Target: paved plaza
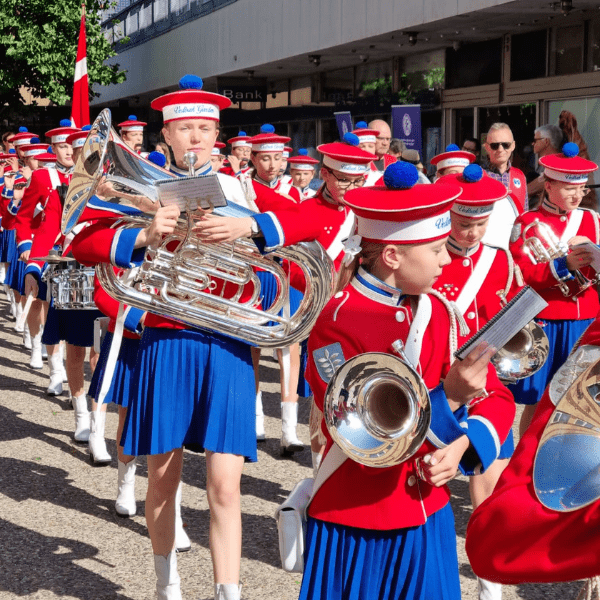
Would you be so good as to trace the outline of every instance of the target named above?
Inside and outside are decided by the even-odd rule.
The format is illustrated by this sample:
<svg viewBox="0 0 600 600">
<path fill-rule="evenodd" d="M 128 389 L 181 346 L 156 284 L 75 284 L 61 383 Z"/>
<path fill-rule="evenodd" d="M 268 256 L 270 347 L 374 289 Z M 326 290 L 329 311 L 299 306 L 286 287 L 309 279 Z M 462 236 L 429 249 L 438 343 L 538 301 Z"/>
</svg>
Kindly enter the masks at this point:
<svg viewBox="0 0 600 600">
<path fill-rule="evenodd" d="M 136 483 L 138 514 L 130 519 L 118 518 L 114 510 L 117 482 L 116 435 L 117 415 L 114 405 L 110 405 L 107 420 L 107 440 L 114 461 L 107 467 L 91 467 L 86 446 L 73 442 L 74 412 L 69 410 L 67 395 L 56 398 L 46 397 L 47 365 L 42 373 L 29 368 L 29 351 L 24 349 L 8 315 L 8 306 L 3 293 L 0 302 L 0 600 L 16 599 L 65 600 L 152 600 L 155 582 L 151 549 L 144 518 L 144 500 L 147 482 L 146 462 L 140 458 Z M 243 546 L 241 573 L 244 600 L 296 600 L 302 576 L 286 573 L 280 568 L 276 525 L 272 514 L 298 480 L 312 475 L 308 448 L 293 460 L 279 457 L 279 374 L 276 362 L 263 351 L 261 378 L 266 417 L 267 442 L 259 445 L 258 463 L 246 464 L 242 478 Z M 205 490 L 205 463 L 203 455 L 186 452 L 183 473 L 183 520 L 192 543 L 192 551 L 178 555 L 183 594 L 185 600 L 212 600 L 212 571 L 208 542 L 209 513 Z M 464 554 L 464 534 L 471 510 L 467 480 L 461 476 L 451 483 L 456 520 L 463 599 L 476 600 L 476 581 Z M 504 591 L 504 600 L 576 600 L 581 583 L 509 586 Z M 308 400 L 301 400 L 299 438 L 308 442 Z"/>
</svg>

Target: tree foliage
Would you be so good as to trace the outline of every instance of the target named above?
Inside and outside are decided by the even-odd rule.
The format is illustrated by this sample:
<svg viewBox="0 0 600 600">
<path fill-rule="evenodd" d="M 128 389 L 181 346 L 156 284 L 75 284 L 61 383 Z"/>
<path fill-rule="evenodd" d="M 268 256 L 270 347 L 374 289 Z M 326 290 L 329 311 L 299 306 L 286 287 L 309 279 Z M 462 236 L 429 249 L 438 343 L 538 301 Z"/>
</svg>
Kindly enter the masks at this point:
<svg viewBox="0 0 600 600">
<path fill-rule="evenodd" d="M 19 88 L 28 88 L 35 97 L 48 99 L 58 105 L 68 104 L 71 100 L 81 13 L 81 0 L 1 0 L 0 5 L 0 111 L 8 106 L 16 110 L 25 103 Z M 125 72 L 119 70 L 119 64 L 107 65 L 103 61 L 116 54 L 102 33 L 100 19 L 101 11 L 109 7 L 101 0 L 85 0 L 86 10 L 87 62 L 88 77 L 91 91 L 94 83 L 105 85 L 119 83 L 125 80 Z"/>
</svg>

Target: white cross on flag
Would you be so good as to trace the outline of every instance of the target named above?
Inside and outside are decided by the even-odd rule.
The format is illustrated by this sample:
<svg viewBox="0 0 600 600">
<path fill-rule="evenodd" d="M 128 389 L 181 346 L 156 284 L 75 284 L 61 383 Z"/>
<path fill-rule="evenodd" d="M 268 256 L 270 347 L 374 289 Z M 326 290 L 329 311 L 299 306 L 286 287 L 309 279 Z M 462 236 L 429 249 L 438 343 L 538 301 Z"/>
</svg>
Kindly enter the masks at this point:
<svg viewBox="0 0 600 600">
<path fill-rule="evenodd" d="M 72 112 L 71 119 L 73 126 L 80 128 L 90 123 L 89 102 L 89 92 L 87 68 L 86 47 L 85 10 L 85 6 L 83 6 L 76 60 L 72 104 Z"/>
</svg>

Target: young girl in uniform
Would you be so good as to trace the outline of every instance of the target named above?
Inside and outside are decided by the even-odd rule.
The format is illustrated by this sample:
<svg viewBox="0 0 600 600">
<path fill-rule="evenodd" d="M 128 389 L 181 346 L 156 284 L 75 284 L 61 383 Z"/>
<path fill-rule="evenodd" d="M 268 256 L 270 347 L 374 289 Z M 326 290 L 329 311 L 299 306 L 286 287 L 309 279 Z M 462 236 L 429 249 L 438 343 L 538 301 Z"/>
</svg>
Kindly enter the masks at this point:
<svg viewBox="0 0 600 600">
<path fill-rule="evenodd" d="M 596 286 L 582 287 L 576 278 L 576 271 L 581 270 L 584 276 L 591 279 L 597 275 L 589 266 L 592 261 L 592 254 L 582 246 L 576 245 L 586 242 L 600 243 L 599 222 L 598 214 L 593 210 L 578 208 L 588 191 L 586 184 L 589 174 L 598 168 L 596 164 L 577 155 L 579 150 L 576 144 L 566 143 L 561 154 L 547 155 L 540 159 L 546 180 L 544 184 L 545 195 L 540 206 L 536 210 L 525 213 L 517 218 L 512 232 L 510 250 L 523 275 L 525 283 L 534 288 L 549 304 L 539 315 L 539 323 L 543 326 L 550 343 L 549 357 L 543 367 L 534 375 L 517 383 L 514 388 L 515 402 L 526 405 L 522 415 L 520 427 L 522 435 L 528 426 L 546 386 L 567 358 L 574 344 L 596 316 L 600 307 Z M 533 224 L 536 219 L 555 237 L 555 242 L 564 246 L 566 255 L 546 262 L 534 264 L 523 240 L 536 237 L 547 247 L 546 232 Z"/>
<path fill-rule="evenodd" d="M 405 342 L 408 356 L 430 391 L 432 419 L 428 437 L 413 457 L 398 465 L 382 468 L 366 467 L 346 457 L 320 486 L 309 506 L 304 575 L 300 593 L 300 600 L 357 600 L 367 598 L 388 599 L 441 600 L 460 599 L 460 591 L 454 522 L 446 484 L 455 474 L 461 460 L 465 471 L 488 467 L 497 456 L 499 444 L 506 439 L 515 412 L 511 394 L 499 382 L 489 361 L 496 349 L 481 343 L 463 362 L 453 362 L 453 352 L 457 339 L 452 310 L 438 295 L 428 295 L 449 259 L 445 245 L 450 229 L 449 208 L 461 189 L 455 185 L 415 185 L 419 176 L 415 166 L 399 163 L 386 168 L 385 186 L 347 192 L 345 201 L 357 215 L 357 235 L 350 241 L 348 261 L 341 273 L 338 291 L 321 314 L 310 337 L 308 376 L 318 409 L 323 409 L 326 386 L 335 370 L 347 360 L 365 352 L 395 353 L 392 346 L 397 339 Z M 325 427 L 327 444 L 321 470 L 330 471 L 328 453 L 339 453 Z"/>
<path fill-rule="evenodd" d="M 504 304 L 512 299 L 522 285 L 522 280 L 509 252 L 482 243 L 495 203 L 505 198 L 507 191 L 502 183 L 486 175 L 478 164 L 460 168 L 460 173 L 448 174 L 438 179 L 439 184 L 452 183 L 459 185 L 463 190 L 451 207 L 451 232 L 446 244 L 451 261 L 445 268 L 433 288 L 455 304 L 473 335 L 498 313 Z M 475 509 L 491 494 L 514 449 L 513 435 L 511 430 L 508 437 L 502 446 L 497 460 L 485 472 L 469 478 L 469 485 L 472 504 Z M 501 600 L 501 586 L 478 578 L 479 596 L 481 600 Z"/>
</svg>

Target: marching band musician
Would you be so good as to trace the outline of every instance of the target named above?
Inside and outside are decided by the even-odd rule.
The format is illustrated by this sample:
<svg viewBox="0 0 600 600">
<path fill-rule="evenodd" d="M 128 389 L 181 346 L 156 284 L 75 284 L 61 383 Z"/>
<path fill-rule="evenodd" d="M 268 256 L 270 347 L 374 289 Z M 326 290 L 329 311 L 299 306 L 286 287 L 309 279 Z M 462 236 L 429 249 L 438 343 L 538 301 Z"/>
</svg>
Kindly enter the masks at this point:
<svg viewBox="0 0 600 600">
<path fill-rule="evenodd" d="M 207 458 L 207 494 L 211 512 L 210 539 L 215 581 L 215 597 L 220 600 L 240 599 L 239 574 L 241 546 L 240 479 L 245 457 L 256 461 L 256 438 L 253 424 L 255 390 L 251 357 L 248 345 L 218 334 L 189 328 L 167 318 L 147 313 L 133 380 L 134 384 L 124 428 L 124 453 L 131 456 L 148 455 L 148 492 L 146 502 L 146 517 L 154 554 L 158 599 L 179 600 L 181 596 L 174 541 L 175 499 L 181 472 L 183 445 L 194 444 L 205 449 Z M 175 158 L 172 173 L 185 175 L 183 156 L 192 150 L 197 156 L 196 174 L 211 174 L 210 155 L 219 132 L 219 112 L 232 104 L 225 96 L 203 91 L 201 78 L 186 75 L 180 82 L 181 90 L 157 98 L 150 106 L 162 111 L 164 122 L 163 135 Z M 266 250 L 315 238 L 314 225 L 300 222 L 294 203 L 286 202 L 283 209 L 280 196 L 265 187 L 266 193 L 254 200 L 262 212 L 243 219 L 205 215 L 193 228 L 200 238 L 208 242 L 231 241 L 240 237 L 262 236 Z M 151 224 L 145 229 L 119 229 L 108 247 L 95 243 L 95 236 L 84 230 L 74 238 L 75 251 L 86 263 L 109 262 L 120 268 L 128 268 L 143 258 L 145 246 L 159 242 L 163 235 L 173 231 L 179 215 L 179 209 L 173 205 L 159 209 Z M 177 368 L 173 368 L 173 356 L 177 358 Z M 217 174 L 220 182 L 228 176 Z M 234 178 L 231 183 L 240 186 Z"/>
<path fill-rule="evenodd" d="M 248 172 L 251 167 L 249 164 L 252 145 L 250 136 L 244 131 L 239 131 L 237 136 L 228 139 L 227 142 L 231 147 L 231 153 L 227 158 L 223 167 L 220 172 L 231 176 L 238 177 Z"/>
<path fill-rule="evenodd" d="M 430 390 L 432 419 L 429 436 L 415 456 L 398 465 L 381 468 L 368 467 L 345 457 L 322 425 L 328 446 L 319 471 L 330 473 L 315 493 L 308 508 L 308 528 L 300 600 L 357 600 L 365 598 L 427 600 L 460 599 L 460 591 L 454 522 L 446 484 L 455 474 L 459 463 L 465 473 L 473 474 L 478 464 L 486 470 L 497 456 L 496 442 L 507 437 L 515 413 L 511 393 L 500 383 L 489 361 L 496 349 L 481 343 L 464 361 L 452 363 L 456 332 L 453 309 L 438 295 L 430 293 L 444 266 L 450 262 L 445 245 L 450 229 L 449 208 L 461 189 L 452 184 L 416 185 L 418 174 L 415 166 L 398 163 L 387 168 L 384 177 L 386 187 L 375 187 L 347 192 L 345 202 L 357 214 L 357 235 L 347 244 L 348 254 L 338 280 L 338 290 L 319 317 L 310 337 L 308 377 L 318 409 L 323 410 L 325 390 L 334 372 L 348 359 L 366 352 L 394 353 L 392 344 L 398 340 L 405 342 L 407 356 Z"/>
<path fill-rule="evenodd" d="M 292 185 L 298 190 L 302 202 L 315 196 L 317 192 L 308 186 L 314 177 L 316 165 L 320 164 L 318 160 L 308 156 L 308 151 L 302 148 L 298 150 L 298 155 L 289 158 L 288 163 L 290 167 L 290 173 L 292 181 Z"/>
<path fill-rule="evenodd" d="M 506 196 L 507 191 L 503 184 L 486 175 L 478 164 L 460 168 L 463 175 L 456 173 L 440 177 L 439 183 L 455 183 L 463 190 L 450 209 L 451 231 L 446 244 L 451 261 L 445 268 L 433 287 L 456 305 L 473 334 L 481 328 L 519 291 L 520 274 L 516 277 L 513 259 L 508 251 L 486 245 L 482 242 L 495 204 Z M 483 474 L 469 478 L 469 487 L 473 508 L 479 506 L 491 493 L 514 450 L 512 429 L 501 447 L 498 457 Z M 479 600 L 501 600 L 501 586 L 478 578 Z M 441 168 L 458 168 L 454 165 Z"/>
<path fill-rule="evenodd" d="M 221 152 L 224 147 L 225 149 L 226 143 L 216 141 L 211 153 L 211 160 L 212 170 L 215 172 L 220 172 L 222 168 L 225 157 Z"/>
<path fill-rule="evenodd" d="M 586 184 L 589 174 L 597 169 L 597 164 L 579 157 L 577 144 L 568 143 L 563 146 L 562 153 L 543 157 L 539 161 L 544 167 L 545 182 L 544 186 L 545 194 L 541 204 L 536 210 L 524 213 L 516 220 L 511 237 L 510 250 L 523 275 L 525 282 L 533 288 L 548 302 L 548 306 L 539 314 L 539 319 L 549 340 L 550 352 L 546 364 L 536 373 L 514 385 L 515 402 L 526 405 L 521 420 L 520 429 L 522 435 L 530 423 L 538 403 L 546 386 L 558 369 L 565 361 L 575 343 L 597 314 L 600 306 L 595 286 L 581 287 L 575 277 L 580 269 L 586 277 L 595 278 L 595 272 L 589 266 L 594 258 L 589 250 L 579 244 L 591 241 L 594 245 L 600 242 L 598 214 L 594 211 L 578 208 L 587 192 Z M 525 239 L 538 238 L 543 246 L 554 245 L 568 247 L 568 252 L 547 262 L 533 263 Z M 543 225 L 539 227 L 533 225 L 537 219 Z M 543 228 L 550 228 L 547 233 Z"/>
<path fill-rule="evenodd" d="M 75 416 L 75 427 L 74 438 L 76 442 L 87 443 L 94 424 L 88 408 L 85 386 L 84 364 L 86 356 L 86 349 L 90 348 L 90 366 L 93 373 L 97 359 L 97 355 L 93 347 L 95 319 L 101 316 L 100 310 L 57 309 L 51 303 L 41 341 L 47 344 L 50 369 L 50 380 L 47 395 L 60 395 L 62 391 L 62 373 L 63 363 L 60 351 L 60 341 L 66 341 L 66 370 Z M 71 251 L 70 244 L 73 236 L 66 237 L 61 234 L 61 218 L 63 210 L 64 191 L 57 186 L 49 190 L 40 213 L 39 225 L 36 229 L 31 245 L 27 252 L 28 257 L 25 280 L 25 293 L 38 296 L 43 285 L 42 275 L 47 267 L 43 262 L 32 258 L 46 256 L 58 244 L 64 257 Z M 64 125 L 46 133 L 51 138 L 53 150 L 57 153 L 57 165 L 66 166 L 64 156 L 69 156 L 72 167 L 74 152 L 80 152 L 88 131 L 81 131 Z M 57 175 L 48 169 L 50 185 L 54 185 Z M 71 170 L 68 175 L 70 180 Z"/>
<path fill-rule="evenodd" d="M 460 150 L 456 144 L 449 144 L 443 153 L 435 156 L 431 159 L 430 164 L 436 166 L 436 173 L 433 182 L 445 175 L 456 174 L 461 174 L 468 165 L 474 163 L 476 158 L 473 153 Z"/>
<path fill-rule="evenodd" d="M 279 178 L 282 184 L 286 184 L 293 185 L 293 183 L 291 175 L 287 175 L 286 172 L 288 164 L 288 160 L 290 156 L 293 151 L 293 148 L 289 146 L 284 146 L 284 149 L 282 153 L 282 158 L 280 170 L 279 174 Z"/>
<path fill-rule="evenodd" d="M 141 153 L 143 147 L 144 137 L 144 129 L 147 124 L 146 122 L 139 121 L 135 115 L 129 115 L 127 120 L 122 122 L 117 125 L 120 131 L 120 135 L 123 141 L 133 150 L 137 153 Z"/>
<path fill-rule="evenodd" d="M 13 143 L 16 160 L 9 158 L 11 176 L 5 173 L 4 178 L 4 187 L 2 192 L 3 202 L 5 206 L 3 218 L 3 229 L 12 230 L 12 238 L 11 247 L 14 243 L 14 258 L 10 261 L 10 265 L 6 280 L 13 291 L 16 304 L 16 314 L 17 322 L 14 329 L 19 332 L 24 332 L 25 324 L 18 324 L 25 304 L 24 289 L 24 281 L 25 263 L 19 259 L 20 253 L 17 246 L 16 217 L 20 207 L 20 200 L 14 199 L 14 190 L 22 186 L 23 182 L 28 183 L 28 179 L 22 172 L 24 165 L 21 147 L 30 143 L 32 138 L 38 138 L 37 134 L 29 132 L 26 127 L 19 127 L 18 133 L 8 138 L 8 142 Z M 26 169 L 25 174 L 31 176 Z"/>
<path fill-rule="evenodd" d="M 481 577 L 504 584 L 531 582 L 547 583 L 597 578 L 600 571 L 600 555 L 597 551 L 600 522 L 600 501 L 598 497 L 597 475 L 599 462 L 597 452 L 598 434 L 597 401 L 598 361 L 600 357 L 600 321 L 597 317 L 583 335 L 565 365 L 556 373 L 541 399 L 532 421 L 519 443 L 493 494 L 471 515 L 466 534 L 466 550 L 474 572 Z M 581 412 L 567 412 L 563 402 L 570 396 Z M 563 436 L 549 437 L 549 428 L 562 426 Z M 537 493 L 542 485 L 549 494 L 544 505 Z M 577 597 L 592 598 L 591 590 L 583 591 Z M 547 483 L 534 480 L 535 476 L 547 479 Z M 553 505 L 558 498 L 562 507 Z M 536 462 L 544 457 L 541 467 Z"/>
<path fill-rule="evenodd" d="M 377 136 L 379 135 L 379 131 L 374 129 L 370 129 L 365 121 L 359 121 L 352 133 L 359 138 L 359 142 L 358 147 L 374 156 L 375 154 L 377 143 Z M 372 186 L 377 184 L 383 174 L 383 171 L 378 170 L 372 162 L 369 168 L 370 169 L 367 175 L 365 186 Z"/>
</svg>

